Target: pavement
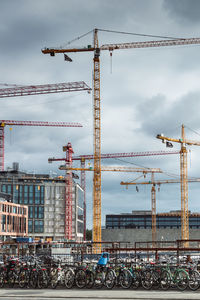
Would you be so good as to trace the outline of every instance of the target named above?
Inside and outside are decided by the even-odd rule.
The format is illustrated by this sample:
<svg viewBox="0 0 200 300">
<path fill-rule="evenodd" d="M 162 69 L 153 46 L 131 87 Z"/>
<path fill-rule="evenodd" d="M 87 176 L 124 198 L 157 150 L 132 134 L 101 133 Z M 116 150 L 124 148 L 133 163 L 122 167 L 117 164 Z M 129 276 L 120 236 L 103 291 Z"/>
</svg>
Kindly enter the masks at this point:
<svg viewBox="0 0 200 300">
<path fill-rule="evenodd" d="M 194 291 L 187 290 L 183 292 L 178 291 L 174 290 L 164 291 L 155 290 L 157 291 L 135 290 L 128 290 L 116 289 L 110 290 L 104 289 L 100 290 L 94 289 L 90 290 L 82 289 L 84 290 L 76 289 L 69 289 L 71 290 L 57 288 L 56 290 L 48 289 L 0 289 L 0 300 L 6 300 L 10 299 L 17 300 L 22 300 L 26 299 L 29 300 L 33 299 L 42 300 L 51 299 L 49 300 L 66 299 L 88 299 L 92 300 L 101 299 L 101 300 L 106 299 L 118 299 L 122 300 L 129 299 L 143 299 L 147 300 L 156 299 L 164 299 L 162 300 L 171 299 L 179 299 L 183 300 L 188 299 L 192 300 L 196 299 L 200 300 L 200 290 Z"/>
</svg>

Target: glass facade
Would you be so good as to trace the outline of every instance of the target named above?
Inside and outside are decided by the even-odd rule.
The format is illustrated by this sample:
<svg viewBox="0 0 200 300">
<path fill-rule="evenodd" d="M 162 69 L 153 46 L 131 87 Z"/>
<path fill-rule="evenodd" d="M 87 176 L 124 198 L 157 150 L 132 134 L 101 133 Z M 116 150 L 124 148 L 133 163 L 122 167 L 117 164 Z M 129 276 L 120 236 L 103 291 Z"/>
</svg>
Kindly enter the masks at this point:
<svg viewBox="0 0 200 300">
<path fill-rule="evenodd" d="M 43 233 L 44 231 L 44 186 L 36 184 L 35 185 L 31 184 L 22 184 L 18 183 L 20 184 L 2 184 L 1 187 L 1 191 L 12 195 L 13 202 L 17 204 L 29 205 L 28 206 L 28 232 L 31 233 Z"/>
<path fill-rule="evenodd" d="M 121 229 L 132 228 L 136 228 L 140 229 L 145 228 L 145 229 L 152 228 L 152 218 L 150 214 L 148 216 L 147 214 L 141 215 L 134 215 L 130 214 L 124 215 L 119 214 L 121 215 L 106 215 L 106 227 L 107 229 L 116 228 Z M 181 216 L 179 215 L 159 215 L 159 213 L 156 217 L 156 227 L 159 228 L 181 228 Z M 200 214 L 190 214 L 189 219 L 189 227 L 192 228 L 200 228 Z"/>
<path fill-rule="evenodd" d="M 28 206 L 28 231 L 31 236 L 42 238 L 50 237 L 53 239 L 61 239 L 65 238 L 65 224 L 66 220 L 65 215 L 65 189 L 66 181 L 58 179 L 53 180 L 48 177 L 48 175 L 42 174 L 33 175 L 22 173 L 12 173 L 10 172 L 0 174 L 0 191 L 7 194 L 9 199 L 16 204 L 24 205 Z M 72 230 L 74 238 L 80 241 L 83 239 L 84 227 L 84 192 L 80 185 L 73 182 L 72 198 L 73 208 Z"/>
</svg>

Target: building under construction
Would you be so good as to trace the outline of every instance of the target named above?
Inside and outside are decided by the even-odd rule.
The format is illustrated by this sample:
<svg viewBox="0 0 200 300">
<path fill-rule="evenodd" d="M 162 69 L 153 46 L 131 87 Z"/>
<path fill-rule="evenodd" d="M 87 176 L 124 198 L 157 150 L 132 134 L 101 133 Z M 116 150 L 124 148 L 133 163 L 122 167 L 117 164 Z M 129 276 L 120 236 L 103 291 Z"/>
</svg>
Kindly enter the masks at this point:
<svg viewBox="0 0 200 300">
<path fill-rule="evenodd" d="M 65 194 L 66 190 L 66 181 L 64 177 L 60 176 L 56 178 L 52 178 L 46 174 L 30 174 L 19 171 L 18 164 L 13 164 L 13 168 L 7 171 L 0 171 L 0 192 L 8 194 L 12 203 L 28 206 L 28 229 L 29 237 L 49 241 L 53 240 L 60 241 L 66 240 L 66 218 L 65 214 L 66 196 Z M 71 228 L 74 241 L 82 241 L 83 239 L 84 222 L 83 191 L 79 184 L 76 183 L 73 178 L 72 191 L 72 228 Z"/>
</svg>

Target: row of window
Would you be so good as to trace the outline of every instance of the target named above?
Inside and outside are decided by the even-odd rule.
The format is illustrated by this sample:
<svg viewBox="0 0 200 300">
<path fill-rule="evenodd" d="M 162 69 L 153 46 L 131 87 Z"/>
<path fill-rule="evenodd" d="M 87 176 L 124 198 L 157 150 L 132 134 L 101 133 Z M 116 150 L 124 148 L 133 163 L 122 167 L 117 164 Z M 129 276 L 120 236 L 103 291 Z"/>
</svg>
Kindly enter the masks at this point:
<svg viewBox="0 0 200 300">
<path fill-rule="evenodd" d="M 138 229 L 150 229 L 153 227 L 149 226 L 135 226 L 131 224 L 132 225 L 120 226 L 115 226 L 110 225 L 106 226 L 106 229 L 135 229 L 133 228 Z M 161 228 L 159 229 L 165 228 L 163 229 L 168 228 L 181 228 L 181 224 L 180 226 L 173 226 L 167 225 L 169 226 L 156 226 L 156 228 Z M 193 225 L 188 227 L 191 229 L 191 228 L 196 229 L 200 228 L 200 226 L 198 225 Z"/>
<path fill-rule="evenodd" d="M 30 206 L 29 205 L 28 210 L 29 219 L 34 219 L 32 218 L 39 219 L 44 219 L 44 207 L 42 206 Z"/>
<path fill-rule="evenodd" d="M 151 225 L 152 223 L 152 221 L 144 222 L 133 222 L 113 221 L 115 222 L 108 221 L 110 222 L 106 222 L 106 226 L 111 226 L 111 225 L 115 226 L 119 225 L 120 226 L 124 225 L 125 226 L 129 224 L 131 224 L 139 226 L 144 226 Z M 169 222 L 156 221 L 157 225 L 164 226 L 172 226 L 174 225 L 179 226 L 181 223 L 181 221 L 167 221 Z M 195 225 L 197 226 L 198 224 L 200 227 L 200 221 L 190 220 L 189 219 L 189 224 L 190 226 Z"/>
<path fill-rule="evenodd" d="M 13 195 L 13 202 L 15 203 L 28 205 L 26 204 L 44 204 L 44 186 L 36 185 L 20 185 L 2 184 L 1 187 L 1 191 Z"/>
<path fill-rule="evenodd" d="M 135 217 L 130 218 L 118 217 L 106 217 L 106 221 L 108 222 L 113 221 L 121 221 L 125 222 L 129 221 L 141 221 L 139 222 L 151 221 L 152 217 L 150 216 L 148 217 L 141 217 L 143 218 Z M 181 217 L 162 217 L 158 216 L 156 217 L 157 221 L 161 221 L 165 222 L 172 221 L 181 221 Z M 190 220 L 199 221 L 200 223 L 200 217 L 196 217 L 190 216 L 189 218 Z"/>
<path fill-rule="evenodd" d="M 2 215 L 1 218 L 1 228 L 0 230 L 3 232 L 26 232 L 26 218 L 17 216 L 6 215 Z"/>
<path fill-rule="evenodd" d="M 25 215 L 27 210 L 26 208 L 15 206 L 11 205 L 3 204 L 0 203 L 0 212 L 3 212 L 12 213 Z"/>
<path fill-rule="evenodd" d="M 28 220 L 28 232 L 31 233 L 43 233 L 44 231 L 44 221 L 42 220 L 38 220 L 32 221 L 34 220 Z"/>
</svg>

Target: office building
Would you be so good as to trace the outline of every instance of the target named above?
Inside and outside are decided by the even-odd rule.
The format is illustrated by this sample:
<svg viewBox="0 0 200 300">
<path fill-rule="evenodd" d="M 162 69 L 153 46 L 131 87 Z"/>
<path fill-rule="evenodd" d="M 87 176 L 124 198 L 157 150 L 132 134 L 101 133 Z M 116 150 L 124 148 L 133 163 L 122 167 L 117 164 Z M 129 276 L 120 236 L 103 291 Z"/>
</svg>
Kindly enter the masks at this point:
<svg viewBox="0 0 200 300">
<path fill-rule="evenodd" d="M 46 174 L 29 174 L 25 172 L 21 172 L 18 168 L 15 167 L 7 171 L 0 171 L 0 192 L 9 194 L 12 203 L 28 206 L 28 235 L 36 239 L 41 239 L 49 241 L 53 240 L 57 240 L 61 241 L 65 240 L 65 228 L 66 224 L 65 213 L 65 189 L 66 185 L 65 178 L 61 176 L 53 178 Z M 72 195 L 72 226 L 73 240 L 82 242 L 83 238 L 84 223 L 83 191 L 79 184 L 73 180 Z"/>
</svg>

